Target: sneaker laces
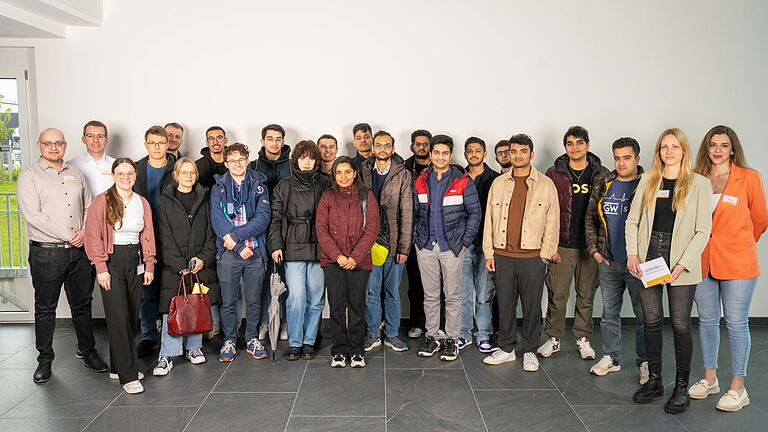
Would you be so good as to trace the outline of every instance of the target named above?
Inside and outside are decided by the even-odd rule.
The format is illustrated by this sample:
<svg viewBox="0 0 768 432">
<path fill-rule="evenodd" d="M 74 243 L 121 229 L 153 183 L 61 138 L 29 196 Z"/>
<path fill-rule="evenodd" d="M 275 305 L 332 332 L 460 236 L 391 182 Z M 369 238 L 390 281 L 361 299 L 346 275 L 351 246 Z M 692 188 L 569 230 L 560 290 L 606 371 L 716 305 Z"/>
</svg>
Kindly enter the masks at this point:
<svg viewBox="0 0 768 432">
<path fill-rule="evenodd" d="M 233 342 L 229 340 L 227 340 L 224 345 L 222 349 L 222 352 L 235 354 L 235 346 Z"/>
<path fill-rule="evenodd" d="M 192 357 L 197 357 L 202 356 L 204 355 L 201 349 L 197 348 L 199 349 L 194 349 L 189 351 L 189 356 Z"/>
<path fill-rule="evenodd" d="M 165 369 L 168 368 L 169 363 L 169 359 L 168 358 L 163 356 L 164 357 L 160 357 L 158 361 L 157 368 Z"/>
</svg>

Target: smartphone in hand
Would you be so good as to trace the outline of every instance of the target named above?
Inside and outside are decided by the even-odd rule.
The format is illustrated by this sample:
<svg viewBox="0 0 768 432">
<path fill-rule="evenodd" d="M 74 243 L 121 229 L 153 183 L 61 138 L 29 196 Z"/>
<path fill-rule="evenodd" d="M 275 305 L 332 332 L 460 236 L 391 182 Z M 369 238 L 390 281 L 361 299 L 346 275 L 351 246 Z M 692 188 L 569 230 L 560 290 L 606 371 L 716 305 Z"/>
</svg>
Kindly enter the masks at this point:
<svg viewBox="0 0 768 432">
<path fill-rule="evenodd" d="M 188 270 L 192 271 L 195 268 L 197 260 L 196 258 L 193 258 L 189 261 L 188 266 Z"/>
</svg>

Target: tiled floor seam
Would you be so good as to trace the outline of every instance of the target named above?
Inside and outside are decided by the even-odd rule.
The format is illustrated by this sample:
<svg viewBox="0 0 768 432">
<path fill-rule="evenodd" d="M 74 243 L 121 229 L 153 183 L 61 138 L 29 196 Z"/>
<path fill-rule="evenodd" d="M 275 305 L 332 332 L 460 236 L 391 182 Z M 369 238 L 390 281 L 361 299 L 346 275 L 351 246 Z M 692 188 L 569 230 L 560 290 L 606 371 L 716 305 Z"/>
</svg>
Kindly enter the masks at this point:
<svg viewBox="0 0 768 432">
<path fill-rule="evenodd" d="M 463 360 L 459 354 L 459 360 L 461 364 L 461 370 L 463 371 L 477 408 L 484 426 L 485 432 L 489 432 L 488 427 L 478 401 L 464 365 Z"/>
<path fill-rule="evenodd" d="M 306 361 L 305 368 L 303 373 L 298 387 L 296 393 L 289 415 L 286 421 L 286 426 L 285 424 L 284 432 L 286 432 L 290 423 L 291 418 L 297 401 L 300 393 L 303 382 L 307 372 L 310 361 Z"/>
<path fill-rule="evenodd" d="M 222 379 L 228 370 L 232 363 L 230 361 L 226 367 L 212 387 L 206 396 L 190 419 L 185 426 L 182 432 L 186 431 L 189 426 L 194 420 L 197 415 L 204 404 L 213 392 L 213 391 Z"/>
<path fill-rule="evenodd" d="M 564 395 L 563 393 L 555 383 L 544 367 L 540 367 L 540 370 L 544 371 L 544 372 L 558 391 L 562 398 L 566 403 L 583 426 L 587 432 L 590 432 L 590 430 L 571 404 Z"/>
<path fill-rule="evenodd" d="M 384 397 L 384 420 L 385 432 L 388 432 L 387 406 L 387 379 L 386 381 L 387 371 L 386 362 L 387 358 L 386 354 L 386 350 L 384 350 L 383 353 L 384 354 L 383 359 L 383 379 L 384 387 L 383 385 Z"/>
</svg>

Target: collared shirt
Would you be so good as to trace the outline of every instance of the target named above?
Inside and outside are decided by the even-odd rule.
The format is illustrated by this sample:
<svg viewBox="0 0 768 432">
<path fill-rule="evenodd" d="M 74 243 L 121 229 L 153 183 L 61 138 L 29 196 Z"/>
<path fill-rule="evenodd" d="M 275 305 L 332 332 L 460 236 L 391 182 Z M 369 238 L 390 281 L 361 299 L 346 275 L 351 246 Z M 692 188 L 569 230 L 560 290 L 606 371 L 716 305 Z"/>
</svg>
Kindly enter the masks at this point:
<svg viewBox="0 0 768 432">
<path fill-rule="evenodd" d="M 385 169 L 380 171 L 377 164 L 376 163 L 372 164 L 374 165 L 373 170 L 378 173 L 378 174 L 383 176 L 388 174 L 390 171 L 392 166 L 392 162 L 391 159 L 390 159 Z"/>
<path fill-rule="evenodd" d="M 40 157 L 37 163 L 23 170 L 18 179 L 17 186 L 17 203 L 26 223 L 28 239 L 33 241 L 58 243 L 70 241 L 75 233 L 83 229 L 85 216 L 91 201 L 91 195 L 86 182 L 85 176 L 74 166 L 63 162 L 60 170 L 51 167 L 46 160 Z"/>
<path fill-rule="evenodd" d="M 450 176 L 448 172 L 442 174 L 442 176 L 438 181 L 437 174 L 434 170 L 428 178 L 429 196 L 430 201 L 429 206 L 429 237 L 425 248 L 428 250 L 433 250 L 435 243 L 439 246 L 441 251 L 446 251 L 450 250 L 444 230 L 443 217 L 443 200 L 445 193 L 449 186 L 449 178 Z"/>
<path fill-rule="evenodd" d="M 115 159 L 105 154 L 98 160 L 95 159 L 87 152 L 67 162 L 81 171 L 86 178 L 91 196 L 94 197 L 102 193 L 112 186 L 114 182 L 112 178 L 111 169 Z"/>
</svg>

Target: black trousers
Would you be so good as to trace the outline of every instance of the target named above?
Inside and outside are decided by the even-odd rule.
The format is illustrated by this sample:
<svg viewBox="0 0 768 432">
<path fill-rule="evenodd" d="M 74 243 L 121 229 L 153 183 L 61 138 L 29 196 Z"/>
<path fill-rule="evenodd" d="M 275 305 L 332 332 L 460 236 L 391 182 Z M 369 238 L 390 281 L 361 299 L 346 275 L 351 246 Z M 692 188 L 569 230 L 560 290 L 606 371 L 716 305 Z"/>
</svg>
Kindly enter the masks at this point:
<svg viewBox="0 0 768 432">
<path fill-rule="evenodd" d="M 138 245 L 115 245 L 113 254 L 109 257 L 108 268 L 111 279 L 111 290 L 102 290 L 102 298 L 110 343 L 110 373 L 118 373 L 121 385 L 138 379 L 139 365 L 135 341 L 141 290 L 143 282 L 143 275 L 137 275 L 137 266 L 139 262 L 139 250 Z"/>
<path fill-rule="evenodd" d="M 522 344 L 523 352 L 535 352 L 540 344 L 541 305 L 546 271 L 546 266 L 540 257 L 526 258 L 514 258 L 494 254 L 496 269 L 496 295 L 499 306 L 499 328 L 498 347 L 508 353 L 514 350 L 517 343 L 517 327 L 516 310 L 519 297 L 522 306 L 523 315 Z"/>
<path fill-rule="evenodd" d="M 63 286 L 69 305 L 80 352 L 85 356 L 96 355 L 92 316 L 92 296 L 94 284 L 94 273 L 83 248 L 44 248 L 30 244 L 28 258 L 34 291 L 36 349 L 39 351 L 38 362 L 52 362 L 54 358 L 53 339 L 55 328 L 56 310 L 62 287 Z"/>
<path fill-rule="evenodd" d="M 333 343 L 330 353 L 347 355 L 364 354 L 364 339 L 366 327 L 364 314 L 366 301 L 367 285 L 370 271 L 361 269 L 345 270 L 334 263 L 323 268 L 328 295 Z"/>
<path fill-rule="evenodd" d="M 425 322 L 426 320 L 423 303 L 424 299 L 424 293 L 415 247 L 412 247 L 409 255 L 406 261 L 406 268 L 408 280 L 408 293 L 410 316 L 410 326 L 425 329 Z"/>
<path fill-rule="evenodd" d="M 688 377 L 690 373 L 690 367 L 692 355 L 691 313 L 696 285 L 685 285 L 673 286 L 666 284 L 669 303 L 669 311 L 673 334 L 675 353 L 677 377 Z M 658 285 L 640 290 L 640 298 L 644 315 L 644 334 L 649 365 L 657 365 L 660 369 L 663 342 L 662 327 L 664 314 L 662 301 L 663 285 Z M 673 264 L 670 263 L 671 234 L 652 231 L 646 260 L 651 260 L 659 257 L 663 257 L 672 270 Z"/>
</svg>

